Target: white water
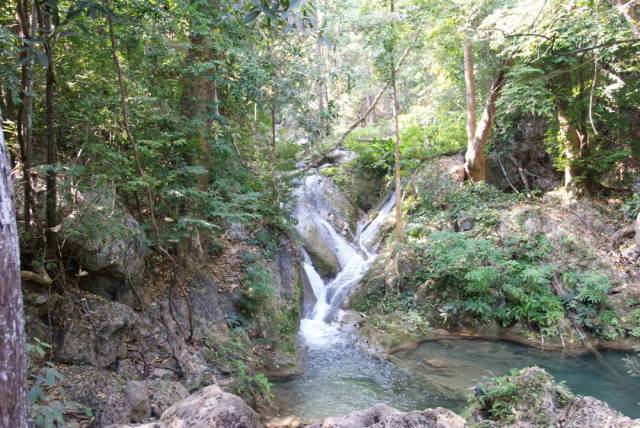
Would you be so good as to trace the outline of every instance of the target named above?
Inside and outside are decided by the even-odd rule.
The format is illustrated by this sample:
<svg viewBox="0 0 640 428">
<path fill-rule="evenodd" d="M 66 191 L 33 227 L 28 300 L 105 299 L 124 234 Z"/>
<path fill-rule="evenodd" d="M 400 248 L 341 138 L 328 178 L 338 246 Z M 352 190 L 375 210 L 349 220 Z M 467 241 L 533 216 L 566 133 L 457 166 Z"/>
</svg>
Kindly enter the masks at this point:
<svg viewBox="0 0 640 428">
<path fill-rule="evenodd" d="M 316 346 L 331 345 L 340 339 L 338 320 L 341 314 L 341 307 L 348 295 L 364 276 L 377 257 L 376 244 L 379 237 L 381 227 L 393 209 L 395 202 L 395 192 L 389 196 L 373 220 L 367 223 L 366 218 L 361 221 L 355 236 L 346 230 L 337 231 L 332 220 L 336 214 L 323 194 L 322 177 L 313 175 L 305 178 L 297 192 L 298 202 L 295 212 L 299 230 L 307 228 L 315 228 L 319 231 L 318 235 L 337 258 L 341 268 L 335 278 L 325 282 L 315 269 L 308 254 L 304 251 L 304 269 L 316 298 L 315 306 L 305 319 L 301 321 L 300 334 L 307 345 Z"/>
</svg>

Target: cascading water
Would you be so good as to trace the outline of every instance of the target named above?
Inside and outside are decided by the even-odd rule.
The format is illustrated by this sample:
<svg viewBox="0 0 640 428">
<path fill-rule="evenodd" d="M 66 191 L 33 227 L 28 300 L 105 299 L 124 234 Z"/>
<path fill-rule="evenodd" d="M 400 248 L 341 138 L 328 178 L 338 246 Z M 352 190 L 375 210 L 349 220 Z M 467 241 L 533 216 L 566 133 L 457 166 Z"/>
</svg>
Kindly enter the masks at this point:
<svg viewBox="0 0 640 428">
<path fill-rule="evenodd" d="M 465 340 L 428 342 L 411 351 L 397 354 L 392 362 L 374 357 L 361 348 L 354 328 L 339 322 L 344 301 L 375 260 L 382 226 L 393 209 L 395 195 L 389 195 L 373 220 L 360 222 L 354 235 L 346 225 L 344 199 L 330 180 L 316 174 L 305 178 L 297 191 L 298 198 L 295 213 L 301 235 L 321 240 L 322 248 L 329 249 L 339 265 L 339 271 L 334 279 L 325 281 L 314 266 L 313 259 L 304 249 L 303 268 L 317 302 L 301 322 L 300 335 L 303 369 L 300 376 L 272 385 L 282 416 L 295 415 L 306 421 L 316 421 L 332 415 L 339 415 L 366 408 L 378 403 L 385 403 L 402 410 L 419 410 L 440 406 L 459 411 L 464 407 L 469 389 L 482 380 L 483 376 L 503 375 L 511 368 L 538 365 L 550 371 L 559 380 L 565 380 L 578 393 L 593 395 L 605 399 L 631 415 L 640 416 L 635 392 L 640 387 L 639 380 L 624 375 L 623 353 L 606 353 L 608 367 L 618 367 L 619 376 L 609 377 L 610 370 L 600 370 L 599 362 L 591 356 L 577 358 L 570 355 L 547 353 L 513 344 Z"/>
<path fill-rule="evenodd" d="M 354 238 L 347 226 L 338 231 L 334 222 L 335 218 L 334 207 L 328 205 L 323 190 L 322 181 L 327 179 L 317 175 L 312 175 L 305 178 L 297 193 L 298 201 L 295 213 L 297 217 L 299 230 L 310 227 L 319 231 L 320 236 L 339 262 L 341 269 L 334 279 L 325 282 L 314 268 L 311 258 L 304 250 L 304 269 L 316 299 L 316 303 L 310 314 L 301 321 L 300 334 L 307 345 L 327 345 L 340 338 L 338 320 L 340 315 L 341 307 L 349 293 L 363 277 L 377 256 L 375 244 L 379 236 L 381 227 L 393 209 L 395 201 L 395 192 L 389 195 L 373 220 L 369 222 L 365 219 L 360 222 Z"/>
</svg>

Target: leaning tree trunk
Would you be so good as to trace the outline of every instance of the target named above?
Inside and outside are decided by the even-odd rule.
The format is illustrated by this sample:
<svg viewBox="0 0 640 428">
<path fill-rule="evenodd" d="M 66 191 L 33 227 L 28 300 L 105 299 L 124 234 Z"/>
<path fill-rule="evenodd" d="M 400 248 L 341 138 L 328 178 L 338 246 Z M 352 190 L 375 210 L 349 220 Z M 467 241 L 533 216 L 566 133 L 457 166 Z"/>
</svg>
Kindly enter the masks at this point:
<svg viewBox="0 0 640 428">
<path fill-rule="evenodd" d="M 468 148 L 472 146 L 476 130 L 476 111 L 474 81 L 473 56 L 471 41 L 465 37 L 464 44 L 464 66 L 465 78 L 466 100 L 467 126 L 466 125 L 467 135 L 467 140 Z"/>
<path fill-rule="evenodd" d="M 465 155 L 465 170 L 468 178 L 474 182 L 484 181 L 486 177 L 486 163 L 484 153 L 484 148 L 489 137 L 495 115 L 495 104 L 504 85 L 505 81 L 505 71 L 501 70 L 496 78 L 493 80 L 484 109 L 483 114 L 477 126 L 473 140 L 468 144 L 467 151 Z"/>
<path fill-rule="evenodd" d="M 26 369 L 25 338 L 22 294 L 19 270 L 20 262 L 11 173 L 8 153 L 5 145 L 3 132 L 0 125 L 0 428 L 27 428 Z"/>
</svg>

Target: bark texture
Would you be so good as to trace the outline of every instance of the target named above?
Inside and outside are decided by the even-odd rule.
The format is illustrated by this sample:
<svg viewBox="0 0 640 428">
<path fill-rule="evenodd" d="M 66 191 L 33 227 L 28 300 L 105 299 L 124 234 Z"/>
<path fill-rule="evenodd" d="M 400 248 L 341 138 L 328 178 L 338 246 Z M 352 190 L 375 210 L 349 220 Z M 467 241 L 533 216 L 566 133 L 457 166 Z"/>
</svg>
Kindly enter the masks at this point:
<svg viewBox="0 0 640 428">
<path fill-rule="evenodd" d="M 0 428 L 20 428 L 27 427 L 26 371 L 25 337 L 22 292 L 21 288 L 19 252 L 10 164 L 2 130 L 0 127 Z M 2 122 L 0 111 L 0 124 Z"/>
<path fill-rule="evenodd" d="M 487 98 L 482 116 L 476 128 L 473 140 L 469 141 L 465 157 L 465 170 L 468 178 L 474 182 L 484 181 L 486 177 L 486 163 L 484 153 L 484 147 L 490 134 L 495 114 L 495 104 L 505 83 L 505 71 L 501 70 L 498 75 L 493 81 Z"/>
<path fill-rule="evenodd" d="M 584 136 L 572 125 L 566 112 L 566 108 L 562 103 L 558 103 L 557 108 L 557 115 L 561 132 L 564 139 L 564 154 L 566 161 L 564 176 L 564 182 L 566 191 L 573 194 L 582 192 L 582 187 L 578 177 L 582 175 L 576 161 L 580 159 L 581 155 L 581 149 Z"/>
</svg>

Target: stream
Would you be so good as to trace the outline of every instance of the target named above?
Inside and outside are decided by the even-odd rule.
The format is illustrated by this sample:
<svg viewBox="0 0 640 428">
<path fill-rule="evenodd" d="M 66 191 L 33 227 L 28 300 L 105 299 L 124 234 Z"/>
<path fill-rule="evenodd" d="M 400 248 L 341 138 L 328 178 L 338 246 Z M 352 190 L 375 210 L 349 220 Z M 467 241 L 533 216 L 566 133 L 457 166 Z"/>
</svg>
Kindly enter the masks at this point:
<svg viewBox="0 0 640 428">
<path fill-rule="evenodd" d="M 376 258 L 380 229 L 394 208 L 395 194 L 388 195 L 373 219 L 362 218 L 354 235 L 335 227 L 335 215 L 323 194 L 322 177 L 312 174 L 304 179 L 297 191 L 296 215 L 299 229 L 313 227 L 339 261 L 341 269 L 334 279 L 325 281 L 317 272 L 309 255 L 304 251 L 304 269 L 316 299 L 315 305 L 300 322 L 299 339 L 303 368 L 302 375 L 290 380 L 274 382 L 273 391 L 281 416 L 294 415 L 308 422 L 367 408 L 377 403 L 384 403 L 404 411 L 419 410 L 439 406 L 461 412 L 473 387 L 484 378 L 506 374 L 511 369 L 536 365 L 547 370 L 559 381 L 563 381 L 577 394 L 593 396 L 607 402 L 612 407 L 634 418 L 640 417 L 640 378 L 632 378 L 625 372 L 624 353 L 611 351 L 602 353 L 606 368 L 592 355 L 577 356 L 556 352 L 545 352 L 513 343 L 479 340 L 459 339 L 425 342 L 413 350 L 398 353 L 388 360 L 378 358 L 361 348 L 355 328 L 339 322 L 345 312 L 341 308 L 349 294 L 363 277 Z"/>
</svg>

